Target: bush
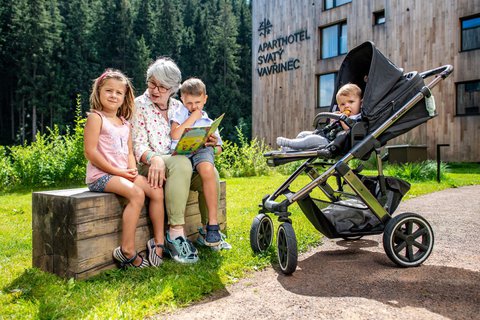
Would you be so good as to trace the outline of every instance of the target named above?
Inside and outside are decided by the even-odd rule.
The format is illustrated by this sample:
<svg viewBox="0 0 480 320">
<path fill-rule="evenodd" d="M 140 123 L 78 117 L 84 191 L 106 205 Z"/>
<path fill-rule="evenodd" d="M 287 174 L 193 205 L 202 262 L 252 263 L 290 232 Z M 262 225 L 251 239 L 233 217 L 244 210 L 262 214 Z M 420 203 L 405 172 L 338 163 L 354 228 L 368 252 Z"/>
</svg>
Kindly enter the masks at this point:
<svg viewBox="0 0 480 320">
<path fill-rule="evenodd" d="M 417 182 L 426 181 L 432 181 L 436 180 L 437 176 L 437 165 L 435 161 L 430 160 L 417 163 L 409 163 L 394 165 L 390 165 L 386 168 L 387 174 L 393 176 L 409 181 L 413 181 Z M 447 169 L 447 164 L 441 162 L 440 171 L 440 175 L 441 179 L 445 179 L 446 177 L 445 173 Z"/>
<path fill-rule="evenodd" d="M 72 134 L 68 127 L 66 134 L 62 136 L 57 125 L 53 129 L 47 128 L 48 132 L 44 134 L 37 133 L 35 141 L 28 145 L 13 146 L 8 148 L 9 152 L 8 155 L 4 147 L 1 147 L 0 152 L 1 157 L 0 162 L 0 183 L 4 186 L 3 190 L 11 190 L 20 187 L 47 187 L 59 185 L 69 185 L 81 183 L 85 177 L 85 173 L 86 161 L 83 154 L 83 127 L 85 120 L 81 116 L 81 110 L 79 98 L 77 101 L 75 127 Z"/>
<path fill-rule="evenodd" d="M 223 151 L 216 160 L 216 166 L 219 173 L 222 178 L 231 177 L 242 177 L 266 175 L 270 174 L 271 170 L 267 165 L 266 161 L 263 154 L 269 150 L 264 143 L 257 140 L 256 138 L 248 142 L 242 131 L 237 127 L 236 127 L 238 139 L 240 146 L 229 141 L 224 141 L 223 147 Z"/>
<path fill-rule="evenodd" d="M 16 180 L 14 168 L 13 169 L 11 158 L 7 155 L 7 151 L 5 147 L 1 146 L 0 147 L 0 191 L 6 191 L 8 188 L 16 183 Z"/>
</svg>

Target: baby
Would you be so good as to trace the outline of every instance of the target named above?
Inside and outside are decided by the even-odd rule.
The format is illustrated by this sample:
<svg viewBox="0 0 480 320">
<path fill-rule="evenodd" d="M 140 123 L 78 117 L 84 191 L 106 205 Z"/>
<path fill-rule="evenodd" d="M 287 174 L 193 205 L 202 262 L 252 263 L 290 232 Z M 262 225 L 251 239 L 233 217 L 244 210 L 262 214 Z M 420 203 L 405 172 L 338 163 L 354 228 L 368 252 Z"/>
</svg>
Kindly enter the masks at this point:
<svg viewBox="0 0 480 320">
<path fill-rule="evenodd" d="M 341 130 L 348 131 L 349 129 L 348 125 L 341 121 L 337 121 L 327 126 L 327 132 L 324 132 L 324 136 L 317 134 L 312 131 L 303 131 L 299 133 L 295 139 L 290 139 L 282 137 L 277 137 L 277 143 L 279 146 L 297 150 L 304 150 L 324 147 L 332 141 Z M 341 87 L 336 94 L 336 99 L 339 110 L 337 113 L 342 113 L 354 120 L 359 121 L 361 115 L 360 112 L 362 100 L 362 91 L 356 84 L 348 83 Z"/>
</svg>

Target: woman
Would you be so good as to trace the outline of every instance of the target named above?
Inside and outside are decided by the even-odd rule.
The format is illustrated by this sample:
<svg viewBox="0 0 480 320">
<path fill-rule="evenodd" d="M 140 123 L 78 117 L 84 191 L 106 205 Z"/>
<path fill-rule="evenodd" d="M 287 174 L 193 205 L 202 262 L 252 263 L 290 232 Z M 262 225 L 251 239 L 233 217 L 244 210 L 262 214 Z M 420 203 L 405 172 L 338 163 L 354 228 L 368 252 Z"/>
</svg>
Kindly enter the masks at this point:
<svg viewBox="0 0 480 320">
<path fill-rule="evenodd" d="M 172 157 L 170 153 L 171 140 L 170 135 L 170 119 L 178 108 L 182 106 L 181 102 L 173 97 L 178 90 L 181 83 L 181 73 L 174 61 L 168 58 L 160 57 L 147 69 L 147 90 L 140 96 L 135 99 L 135 110 L 132 122 L 132 136 L 135 156 L 138 164 L 139 174 L 145 175 L 152 188 L 164 188 L 167 214 L 170 227 L 166 234 L 165 247 L 175 261 L 183 263 L 193 263 L 199 260 L 197 251 L 187 239 L 183 227 L 185 223 L 185 211 L 190 189 L 199 192 L 199 203 L 201 214 L 208 214 L 203 193 L 201 189 L 201 181 L 196 173 L 192 174 L 192 168 L 190 160 L 186 157 L 177 155 Z M 216 139 L 213 134 L 206 145 L 216 145 Z M 217 172 L 217 190 L 220 190 L 219 185 Z M 160 247 L 164 244 L 154 244 L 152 245 Z"/>
</svg>

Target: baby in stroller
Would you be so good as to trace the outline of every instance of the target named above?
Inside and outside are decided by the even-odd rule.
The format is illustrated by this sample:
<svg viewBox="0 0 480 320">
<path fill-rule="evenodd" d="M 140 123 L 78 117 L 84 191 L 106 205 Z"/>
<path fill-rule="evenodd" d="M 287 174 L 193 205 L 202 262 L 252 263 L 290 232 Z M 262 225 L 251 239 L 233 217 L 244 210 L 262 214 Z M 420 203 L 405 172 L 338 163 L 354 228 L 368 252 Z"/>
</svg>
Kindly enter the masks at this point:
<svg viewBox="0 0 480 320">
<path fill-rule="evenodd" d="M 283 137 L 277 137 L 277 143 L 284 151 L 295 150 L 305 150 L 325 147 L 340 134 L 346 134 L 350 128 L 348 124 L 341 120 L 331 122 L 322 129 L 318 129 L 314 131 L 303 131 L 299 133 L 295 139 L 290 139 Z M 354 122 L 359 121 L 361 117 L 362 91 L 360 87 L 352 83 L 347 83 L 340 88 L 336 95 L 337 106 L 338 110 L 335 113 L 344 115 L 349 118 Z"/>
</svg>

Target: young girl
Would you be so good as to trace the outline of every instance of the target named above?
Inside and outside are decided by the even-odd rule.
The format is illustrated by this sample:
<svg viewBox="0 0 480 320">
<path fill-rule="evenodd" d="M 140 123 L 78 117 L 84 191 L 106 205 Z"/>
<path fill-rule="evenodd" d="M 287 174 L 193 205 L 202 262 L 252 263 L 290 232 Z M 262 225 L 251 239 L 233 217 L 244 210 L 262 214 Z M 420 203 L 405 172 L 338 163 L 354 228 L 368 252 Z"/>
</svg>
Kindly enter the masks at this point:
<svg viewBox="0 0 480 320">
<path fill-rule="evenodd" d="M 90 191 L 99 192 L 111 192 L 127 198 L 128 203 L 124 210 L 122 220 L 122 233 L 121 246 L 113 250 L 113 257 L 122 268 L 130 266 L 140 268 L 150 266 L 159 266 L 162 262 L 164 238 L 164 222 L 163 187 L 152 188 L 145 177 L 138 175 L 132 145 L 129 120 L 133 113 L 134 95 L 132 86 L 128 78 L 118 70 L 108 69 L 95 80 L 90 98 L 91 111 L 88 115 L 84 131 L 84 147 L 85 155 L 88 161 L 86 182 Z M 148 261 L 138 254 L 135 249 L 135 233 L 140 213 L 144 203 L 145 195 L 150 198 L 149 213 L 153 225 L 154 237 L 147 242 L 148 254 Z"/>
</svg>

